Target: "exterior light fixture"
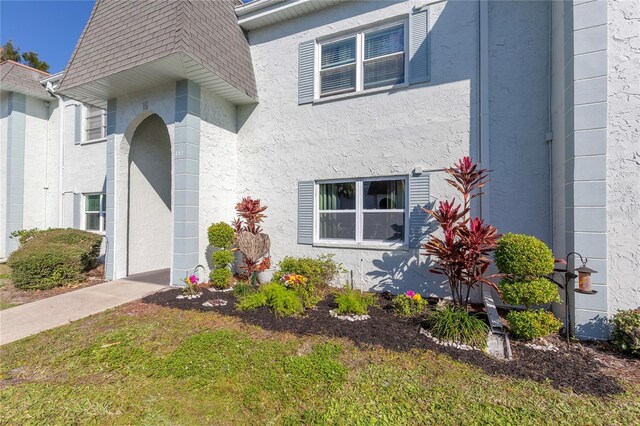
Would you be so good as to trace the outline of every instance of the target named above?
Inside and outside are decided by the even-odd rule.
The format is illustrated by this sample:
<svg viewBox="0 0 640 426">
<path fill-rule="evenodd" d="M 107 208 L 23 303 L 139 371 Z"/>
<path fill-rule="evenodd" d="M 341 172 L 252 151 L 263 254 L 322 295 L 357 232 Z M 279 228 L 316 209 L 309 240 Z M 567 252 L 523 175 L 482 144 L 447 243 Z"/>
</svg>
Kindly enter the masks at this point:
<svg viewBox="0 0 640 426">
<path fill-rule="evenodd" d="M 587 259 L 585 259 L 582 266 L 576 269 L 576 272 L 578 272 L 578 277 L 579 287 L 574 291 L 584 294 L 593 294 L 598 292 L 592 290 L 591 281 L 591 275 L 598 272 L 586 266 Z"/>
</svg>

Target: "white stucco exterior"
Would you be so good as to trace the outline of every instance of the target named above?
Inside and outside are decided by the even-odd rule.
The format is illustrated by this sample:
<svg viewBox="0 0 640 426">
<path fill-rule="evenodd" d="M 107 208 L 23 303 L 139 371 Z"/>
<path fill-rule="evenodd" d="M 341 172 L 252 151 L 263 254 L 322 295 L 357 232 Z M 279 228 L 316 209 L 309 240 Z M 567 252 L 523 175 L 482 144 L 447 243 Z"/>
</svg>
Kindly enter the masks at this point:
<svg viewBox="0 0 640 426">
<path fill-rule="evenodd" d="M 571 2 L 515 1 L 466 2 L 409 0 L 381 2 L 346 2 L 319 8 L 268 24 L 252 22 L 243 14 L 257 89 L 258 103 L 238 105 L 210 87 L 182 77 L 168 83 L 102 100 L 108 106 L 108 139 L 88 144 L 75 142 L 77 101 L 64 101 L 63 164 L 59 164 L 59 102 L 27 97 L 26 123 L 24 227 L 76 226 L 77 194 L 107 193 L 107 232 L 110 246 L 109 277 L 120 278 L 171 263 L 173 285 L 200 263 L 208 274 L 211 262 L 206 229 L 213 222 L 233 220 L 235 203 L 245 196 L 258 198 L 269 207 L 263 229 L 271 236 L 273 265 L 286 256 L 314 256 L 332 252 L 363 288 L 396 292 L 411 289 L 427 294 L 448 295 L 443 277 L 429 274 L 426 259 L 416 248 L 299 243 L 299 182 L 394 176 L 410 179 L 417 168 L 428 178 L 428 198 L 431 203 L 456 196 L 441 170 L 465 155 L 478 159 L 493 172 L 480 206 L 475 203 L 474 211 L 503 232 L 525 233 L 543 239 L 560 259 L 571 251 L 583 252 L 599 275 L 593 277 L 598 296 L 570 295 L 575 312 L 572 322 L 579 337 L 607 338 L 607 318 L 618 310 L 640 305 L 640 144 L 639 6 L 633 2 L 606 0 Z M 344 35 L 385 23 L 406 21 L 416 10 L 428 13 L 429 81 L 299 103 L 299 44 Z M 156 165 L 171 173 L 171 208 L 157 227 L 147 226 L 148 218 L 129 211 L 131 139 L 142 122 L 155 113 L 155 131 L 167 132 L 171 149 L 171 161 Z M 135 271 L 130 269 L 128 246 L 132 226 L 138 239 L 151 241 L 164 231 L 155 246 L 169 247 L 161 265 L 136 255 Z M 1 99 L 2 149 L 6 151 L 8 96 L 3 90 Z M 6 214 L 3 206 L 1 232 L 6 235 Z M 7 178 L 3 172 L 0 185 L 4 197 Z M 158 73 L 158 63 L 146 69 Z M 563 306 L 553 308 L 563 318 Z"/>
</svg>

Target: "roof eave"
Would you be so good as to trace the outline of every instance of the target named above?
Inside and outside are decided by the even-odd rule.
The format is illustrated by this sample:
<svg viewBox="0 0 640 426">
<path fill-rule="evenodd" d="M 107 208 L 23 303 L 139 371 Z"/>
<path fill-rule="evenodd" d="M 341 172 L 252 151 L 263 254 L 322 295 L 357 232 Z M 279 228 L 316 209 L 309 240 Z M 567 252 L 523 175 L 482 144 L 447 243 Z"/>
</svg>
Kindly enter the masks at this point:
<svg viewBox="0 0 640 426">
<path fill-rule="evenodd" d="M 259 29 L 276 23 L 308 14 L 324 8 L 330 7 L 342 2 L 344 0 L 256 0 L 235 9 L 239 25 L 244 29 L 248 31 Z"/>
</svg>

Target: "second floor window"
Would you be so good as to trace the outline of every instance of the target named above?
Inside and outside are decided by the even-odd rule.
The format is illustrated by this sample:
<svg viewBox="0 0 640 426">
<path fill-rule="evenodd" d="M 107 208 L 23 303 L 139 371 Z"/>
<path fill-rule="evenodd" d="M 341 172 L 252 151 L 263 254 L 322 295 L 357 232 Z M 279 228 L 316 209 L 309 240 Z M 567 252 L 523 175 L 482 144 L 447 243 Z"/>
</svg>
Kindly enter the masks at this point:
<svg viewBox="0 0 640 426">
<path fill-rule="evenodd" d="M 319 85 L 319 91 L 320 97 L 324 97 L 344 93 L 361 91 L 378 87 L 385 87 L 405 83 L 406 79 L 406 54 L 407 46 L 405 38 L 405 23 L 398 23 L 384 27 L 366 30 L 350 36 L 320 44 Z"/>
<path fill-rule="evenodd" d="M 106 138 L 106 112 L 102 109 L 92 106 L 88 106 L 86 111 L 85 136 L 85 141 L 89 141 Z"/>
</svg>

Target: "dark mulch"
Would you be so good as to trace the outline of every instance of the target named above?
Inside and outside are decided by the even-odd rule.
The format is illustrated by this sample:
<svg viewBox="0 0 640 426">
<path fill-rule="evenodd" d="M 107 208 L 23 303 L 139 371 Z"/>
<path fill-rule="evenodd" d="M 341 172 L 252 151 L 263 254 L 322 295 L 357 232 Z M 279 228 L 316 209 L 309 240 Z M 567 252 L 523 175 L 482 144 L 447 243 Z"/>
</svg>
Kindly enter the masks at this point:
<svg viewBox="0 0 640 426">
<path fill-rule="evenodd" d="M 380 307 L 370 310 L 371 319 L 365 321 L 349 322 L 330 317 L 329 310 L 335 308 L 332 295 L 326 298 L 304 316 L 278 318 L 267 308 L 241 312 L 234 309 L 236 299 L 229 293 L 211 293 L 206 290 L 202 297 L 194 300 L 176 299 L 180 290 L 173 289 L 148 296 L 142 302 L 173 308 L 216 312 L 220 314 L 241 318 L 245 322 L 273 331 L 288 332 L 303 336 L 316 335 L 349 339 L 359 346 L 378 345 L 394 351 L 407 351 L 415 349 L 425 349 L 445 353 L 455 360 L 476 366 L 490 374 L 549 383 L 560 389 L 569 389 L 576 393 L 603 396 L 613 395 L 624 391 L 608 364 L 615 364 L 631 371 L 640 369 L 640 361 L 624 358 L 588 345 L 577 343 L 561 346 L 560 352 L 547 352 L 530 348 L 519 342 L 512 342 L 513 360 L 509 362 L 494 359 L 479 351 L 467 351 L 439 345 L 418 333 L 420 325 L 416 320 L 399 318 L 392 313 L 389 296 L 380 295 Z M 228 304 L 222 307 L 207 308 L 202 306 L 205 301 L 214 298 L 226 299 Z M 615 362 L 607 362 L 611 357 Z"/>
</svg>

